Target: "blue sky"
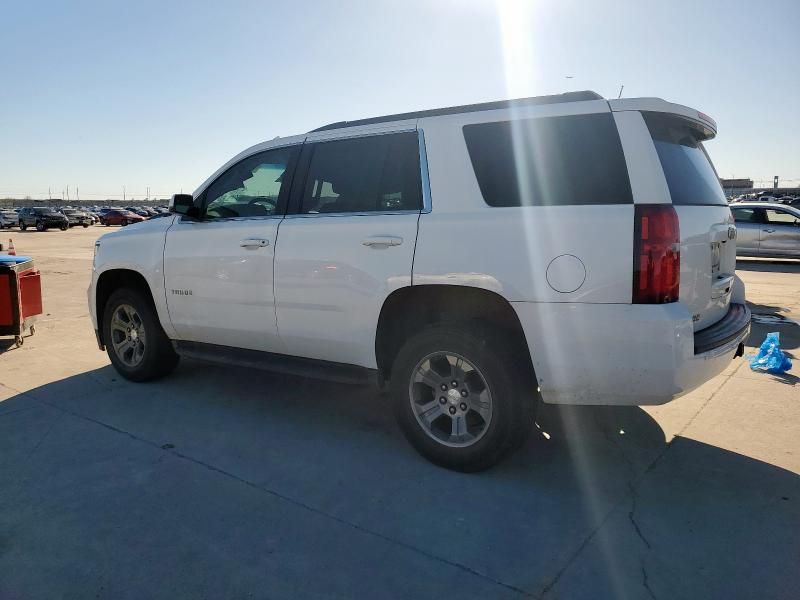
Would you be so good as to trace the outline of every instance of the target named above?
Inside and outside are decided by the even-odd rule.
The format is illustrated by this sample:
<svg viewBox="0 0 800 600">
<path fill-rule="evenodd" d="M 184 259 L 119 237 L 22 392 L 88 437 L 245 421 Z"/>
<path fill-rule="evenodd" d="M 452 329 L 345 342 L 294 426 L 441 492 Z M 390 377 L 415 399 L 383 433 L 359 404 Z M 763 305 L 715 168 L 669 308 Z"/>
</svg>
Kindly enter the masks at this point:
<svg viewBox="0 0 800 600">
<path fill-rule="evenodd" d="M 0 0 L 0 62 L 3 82 L 0 103 L 0 196 L 46 196 L 79 186 L 82 199 L 120 196 L 125 185 L 128 196 L 143 197 L 149 185 L 154 196 L 192 190 L 221 164 L 246 146 L 280 135 L 299 133 L 332 121 L 450 105 L 585 89 L 615 98 L 622 83 L 625 96 L 657 96 L 700 109 L 718 120 L 719 136 L 707 146 L 721 176 L 749 176 L 760 180 L 779 175 L 800 186 L 800 49 L 798 0 L 732 1 L 541 1 L 427 0 L 334 2 L 325 0 L 193 2 L 39 1 Z"/>
</svg>

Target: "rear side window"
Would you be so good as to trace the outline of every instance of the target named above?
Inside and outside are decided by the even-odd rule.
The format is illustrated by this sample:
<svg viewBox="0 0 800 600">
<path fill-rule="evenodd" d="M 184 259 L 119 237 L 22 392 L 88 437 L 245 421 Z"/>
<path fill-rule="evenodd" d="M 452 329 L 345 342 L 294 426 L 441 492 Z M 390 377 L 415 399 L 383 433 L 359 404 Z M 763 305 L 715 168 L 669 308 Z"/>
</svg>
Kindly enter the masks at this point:
<svg viewBox="0 0 800 600">
<path fill-rule="evenodd" d="M 474 171 L 485 202 L 493 207 L 512 207 L 519 206 L 629 204 L 633 202 L 626 165 L 620 141 L 612 115 L 604 113 L 464 125 L 463 132 Z"/>
<path fill-rule="evenodd" d="M 306 181 L 301 202 L 300 212 L 305 214 L 379 212 L 387 212 L 403 210 L 421 210 L 422 203 L 418 137 L 415 132 L 407 132 L 314 143 L 303 150 L 311 154 Z"/>
<path fill-rule="evenodd" d="M 652 136 L 670 192 L 673 205 L 728 205 L 715 170 L 700 140 L 702 134 L 692 127 L 684 120 L 672 116 L 645 112 L 643 116 Z"/>
</svg>

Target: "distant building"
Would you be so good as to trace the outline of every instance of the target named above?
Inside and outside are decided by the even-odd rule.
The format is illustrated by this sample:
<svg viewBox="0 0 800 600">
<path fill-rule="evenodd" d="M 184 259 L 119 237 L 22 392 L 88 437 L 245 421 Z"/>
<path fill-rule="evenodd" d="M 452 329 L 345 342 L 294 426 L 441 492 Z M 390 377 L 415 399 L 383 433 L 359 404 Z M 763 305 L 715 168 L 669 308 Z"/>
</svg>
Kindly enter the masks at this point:
<svg viewBox="0 0 800 600">
<path fill-rule="evenodd" d="M 722 179 L 721 177 L 720 182 L 723 189 L 727 190 L 752 189 L 754 186 L 752 179 Z"/>
</svg>

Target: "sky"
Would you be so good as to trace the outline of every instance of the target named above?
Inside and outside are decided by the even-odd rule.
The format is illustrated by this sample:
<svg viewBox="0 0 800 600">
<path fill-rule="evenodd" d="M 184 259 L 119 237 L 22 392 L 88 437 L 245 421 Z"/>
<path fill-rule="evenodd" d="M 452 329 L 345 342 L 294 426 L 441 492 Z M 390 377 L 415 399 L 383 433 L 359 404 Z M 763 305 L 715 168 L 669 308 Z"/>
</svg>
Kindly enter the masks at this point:
<svg viewBox="0 0 800 600">
<path fill-rule="evenodd" d="M 720 132 L 707 146 L 720 176 L 767 180 L 778 174 L 787 185 L 800 185 L 800 10 L 800 0 L 725 1 L 567 0 L 239 1 L 74 1 L 0 0 L 0 197 L 59 197 L 68 185 L 72 199 L 78 187 L 81 200 L 122 197 L 139 198 L 191 191 L 223 163 L 246 147 L 279 136 L 301 133 L 329 122 L 445 106 L 588 89 L 613 99 L 624 84 L 623 97 L 654 96 L 697 108 L 716 119 Z"/>
</svg>

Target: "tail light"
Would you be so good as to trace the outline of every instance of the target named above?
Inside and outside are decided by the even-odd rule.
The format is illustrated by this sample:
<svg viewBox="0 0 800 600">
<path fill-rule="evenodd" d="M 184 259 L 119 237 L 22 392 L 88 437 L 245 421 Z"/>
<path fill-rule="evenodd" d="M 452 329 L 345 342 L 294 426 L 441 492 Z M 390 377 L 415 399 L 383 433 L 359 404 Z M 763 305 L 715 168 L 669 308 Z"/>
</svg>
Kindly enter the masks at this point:
<svg viewBox="0 0 800 600">
<path fill-rule="evenodd" d="M 635 205 L 633 294 L 632 302 L 638 304 L 658 304 L 678 301 L 680 272 L 680 234 L 678 217 L 673 205 L 661 204 L 657 205 Z"/>
</svg>

